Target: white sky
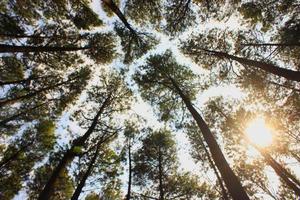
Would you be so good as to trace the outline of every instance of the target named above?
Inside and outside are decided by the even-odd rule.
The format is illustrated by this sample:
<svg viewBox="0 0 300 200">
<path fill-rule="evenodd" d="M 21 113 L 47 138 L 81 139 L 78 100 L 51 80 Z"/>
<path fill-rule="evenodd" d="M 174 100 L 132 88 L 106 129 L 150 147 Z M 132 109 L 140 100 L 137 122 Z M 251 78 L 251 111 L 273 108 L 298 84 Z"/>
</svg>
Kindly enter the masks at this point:
<svg viewBox="0 0 300 200">
<path fill-rule="evenodd" d="M 179 40 L 170 40 L 166 35 L 153 31 L 153 33 L 160 38 L 160 44 L 157 46 L 142 57 L 129 66 L 130 72 L 129 70 L 128 80 L 130 80 L 130 75 L 134 73 L 136 67 L 143 63 L 149 54 L 165 52 L 167 49 L 171 49 L 176 58 L 177 62 L 183 65 L 189 66 L 196 74 L 208 74 L 208 71 L 204 70 L 188 58 L 181 54 L 178 48 Z M 246 97 L 241 90 L 232 85 L 223 85 L 221 86 L 214 86 L 197 95 L 197 107 L 201 109 L 203 106 L 211 97 L 222 96 L 226 98 L 240 99 Z M 190 146 L 185 134 L 179 131 L 175 134 L 178 145 L 179 153 L 178 153 L 181 166 L 184 170 L 190 171 L 197 174 L 201 168 L 195 164 L 193 160 L 189 154 Z M 237 18 L 233 16 L 225 22 L 210 21 L 204 24 L 201 24 L 194 27 L 180 36 L 181 39 L 187 38 L 192 30 L 199 32 L 214 28 L 218 28 L 222 29 L 227 28 L 230 30 L 242 29 Z M 74 133 L 81 133 L 84 131 L 75 123 L 69 120 L 69 116 L 76 108 L 76 106 L 63 115 L 60 119 L 56 134 L 63 137 L 59 144 L 68 143 L 71 139 L 67 131 L 67 126 Z M 152 107 L 138 96 L 137 103 L 132 106 L 132 111 L 140 115 L 148 121 L 148 126 L 153 127 L 163 126 L 156 119 Z M 95 31 L 113 31 L 113 22 L 119 19 L 115 16 L 109 19 L 100 6 L 100 0 L 92 0 L 91 6 L 95 12 L 99 14 L 100 19 L 104 21 L 105 25 L 102 27 L 95 29 Z M 111 64 L 110 67 L 119 68 L 122 64 L 120 59 Z M 23 191 L 13 199 L 18 200 L 25 199 L 25 193 Z M 278 180 L 270 170 L 266 170 L 266 171 L 274 181 L 275 185 Z M 78 102 L 84 102 L 85 94 L 82 94 Z M 126 184 L 126 171 L 124 175 L 125 178 L 123 188 L 125 194 Z M 210 171 L 207 178 L 213 176 Z M 108 67 L 107 65 L 102 67 Z M 95 81 L 91 81 L 91 84 Z M 264 199 L 268 199 L 266 196 Z"/>
</svg>

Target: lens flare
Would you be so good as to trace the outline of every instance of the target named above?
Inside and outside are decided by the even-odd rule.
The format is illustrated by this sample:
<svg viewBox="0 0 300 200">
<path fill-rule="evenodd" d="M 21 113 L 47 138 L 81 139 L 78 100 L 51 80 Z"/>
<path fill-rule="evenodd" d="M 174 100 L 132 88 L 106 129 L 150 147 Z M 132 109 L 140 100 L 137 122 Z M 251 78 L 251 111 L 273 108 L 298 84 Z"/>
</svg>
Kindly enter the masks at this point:
<svg viewBox="0 0 300 200">
<path fill-rule="evenodd" d="M 246 135 L 249 140 L 253 143 L 263 148 L 269 146 L 272 142 L 273 139 L 272 136 L 271 130 L 266 126 L 265 119 L 261 117 L 258 117 L 249 123 L 245 130 Z"/>
</svg>

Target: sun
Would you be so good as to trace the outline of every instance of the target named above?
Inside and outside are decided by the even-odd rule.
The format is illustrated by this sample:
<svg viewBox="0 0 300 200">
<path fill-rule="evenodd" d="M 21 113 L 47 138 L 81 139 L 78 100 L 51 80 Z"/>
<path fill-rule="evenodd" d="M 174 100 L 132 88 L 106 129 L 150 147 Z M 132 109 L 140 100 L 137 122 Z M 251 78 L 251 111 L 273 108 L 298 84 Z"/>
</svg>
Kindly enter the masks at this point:
<svg viewBox="0 0 300 200">
<path fill-rule="evenodd" d="M 246 128 L 245 130 L 246 136 L 250 141 L 251 142 L 258 146 L 263 148 L 271 145 L 273 138 L 272 133 L 269 127 L 266 126 L 265 119 L 262 117 L 257 117 L 257 118 L 250 122 Z"/>
</svg>

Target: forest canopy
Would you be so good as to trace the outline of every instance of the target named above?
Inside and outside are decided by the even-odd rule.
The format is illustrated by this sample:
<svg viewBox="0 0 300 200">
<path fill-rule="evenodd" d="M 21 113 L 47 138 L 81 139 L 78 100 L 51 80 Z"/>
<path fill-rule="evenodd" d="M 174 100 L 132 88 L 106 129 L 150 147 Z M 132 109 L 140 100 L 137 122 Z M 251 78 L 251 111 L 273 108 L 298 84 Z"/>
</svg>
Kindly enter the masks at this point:
<svg viewBox="0 0 300 200">
<path fill-rule="evenodd" d="M 300 197 L 300 3 L 296 0 L 254 0 L 250 1 L 226 0 L 74 0 L 1 0 L 0 5 L 0 200 L 70 200 L 207 200 L 293 200 Z"/>
</svg>

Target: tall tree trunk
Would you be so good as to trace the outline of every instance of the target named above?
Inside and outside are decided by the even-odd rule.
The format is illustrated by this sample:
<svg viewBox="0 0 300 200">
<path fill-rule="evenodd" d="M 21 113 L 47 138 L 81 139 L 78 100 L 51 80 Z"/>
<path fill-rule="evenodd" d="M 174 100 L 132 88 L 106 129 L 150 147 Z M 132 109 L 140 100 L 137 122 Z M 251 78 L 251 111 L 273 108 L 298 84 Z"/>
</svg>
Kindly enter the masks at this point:
<svg viewBox="0 0 300 200">
<path fill-rule="evenodd" d="M 85 47 L 67 47 L 45 46 L 20 46 L 12 45 L 0 44 L 0 53 L 10 53 L 21 52 L 25 53 L 36 52 L 61 52 L 72 51 L 76 51 L 89 49 L 91 48 L 87 46 Z"/>
<path fill-rule="evenodd" d="M 279 67 L 272 64 L 266 63 L 267 62 L 257 61 L 253 60 L 236 56 L 223 52 L 216 51 L 204 49 L 202 48 L 200 49 L 211 55 L 217 56 L 217 57 L 221 58 L 225 58 L 233 60 L 238 62 L 241 64 L 245 65 L 250 66 L 261 69 L 267 72 L 278 76 L 283 77 L 289 80 L 300 82 L 300 71 L 296 71 Z"/>
<path fill-rule="evenodd" d="M 115 4 L 113 0 L 103 0 L 101 1 L 110 8 L 118 17 L 123 23 L 128 30 L 134 35 L 137 35 L 136 32 L 131 26 L 128 22 L 127 20 L 116 4 Z"/>
<path fill-rule="evenodd" d="M 300 46 L 300 43 L 243 43 L 240 45 L 245 46 L 252 46 L 257 47 L 268 46 L 283 47 L 291 47 Z"/>
<path fill-rule="evenodd" d="M 78 199 L 87 179 L 89 176 L 93 168 L 97 157 L 99 153 L 99 145 L 97 145 L 96 150 L 88 166 L 88 169 L 87 170 L 80 181 L 80 182 L 77 187 L 71 198 L 71 200 L 78 200 Z"/>
<path fill-rule="evenodd" d="M 160 148 L 159 146 L 158 158 L 159 164 L 158 162 L 159 174 L 159 200 L 164 200 L 164 194 L 163 179 L 163 173 L 162 158 L 162 153 Z"/>
<path fill-rule="evenodd" d="M 205 152 L 207 156 L 209 162 L 217 178 L 217 179 L 222 191 L 222 195 L 224 200 L 229 200 L 228 194 L 226 188 L 224 186 L 223 181 L 219 174 L 219 172 L 215 165 L 214 161 L 213 161 L 209 152 L 201 137 L 202 136 L 199 136 L 199 140 L 204 149 Z"/>
<path fill-rule="evenodd" d="M 215 163 L 217 167 L 220 172 L 223 179 L 227 187 L 230 194 L 234 200 L 250 200 L 239 179 L 234 173 L 232 169 L 231 169 L 214 137 L 206 123 L 201 116 L 193 106 L 189 98 L 183 92 L 177 84 L 173 78 L 169 77 L 169 78 L 173 85 L 176 90 L 182 99 L 190 113 L 191 113 L 198 126 L 201 131 L 205 141 L 208 145 L 210 152 Z"/>
<path fill-rule="evenodd" d="M 128 158 L 129 166 L 128 181 L 128 186 L 127 191 L 126 200 L 130 200 L 131 198 L 131 192 L 132 176 L 132 165 L 131 150 L 131 144 L 130 139 L 129 137 L 128 146 Z"/>
<path fill-rule="evenodd" d="M 53 192 L 56 181 L 61 173 L 66 167 L 75 157 L 76 155 L 74 152 L 74 148 L 77 147 L 82 147 L 85 143 L 86 141 L 93 132 L 96 127 L 97 124 L 101 114 L 102 114 L 106 106 L 110 105 L 110 101 L 111 95 L 109 94 L 108 96 L 101 106 L 93 120 L 91 125 L 84 135 L 74 140 L 72 146 L 69 150 L 67 150 L 57 166 L 54 170 L 38 198 L 38 200 L 49 200 Z"/>
<path fill-rule="evenodd" d="M 300 182 L 289 172 L 283 167 L 274 159 L 272 157 L 269 153 L 264 150 L 250 141 L 250 140 L 246 138 L 246 141 L 258 151 L 262 155 L 269 166 L 271 166 L 277 175 L 282 178 L 283 181 L 299 196 L 300 196 Z M 225 120 L 229 120 L 230 118 L 216 106 L 215 107 L 219 113 L 227 119 Z M 237 128 L 240 133 L 243 134 L 243 132 L 237 124 L 236 126 Z"/>
<path fill-rule="evenodd" d="M 284 183 L 298 195 L 296 196 L 300 196 L 300 184 L 298 180 L 289 172 L 284 168 L 275 160 L 271 157 L 271 155 L 260 148 L 257 145 L 253 144 L 252 144 L 260 153 L 264 158 L 268 164 L 269 165 L 271 166 L 276 173 L 284 182 Z"/>
</svg>

